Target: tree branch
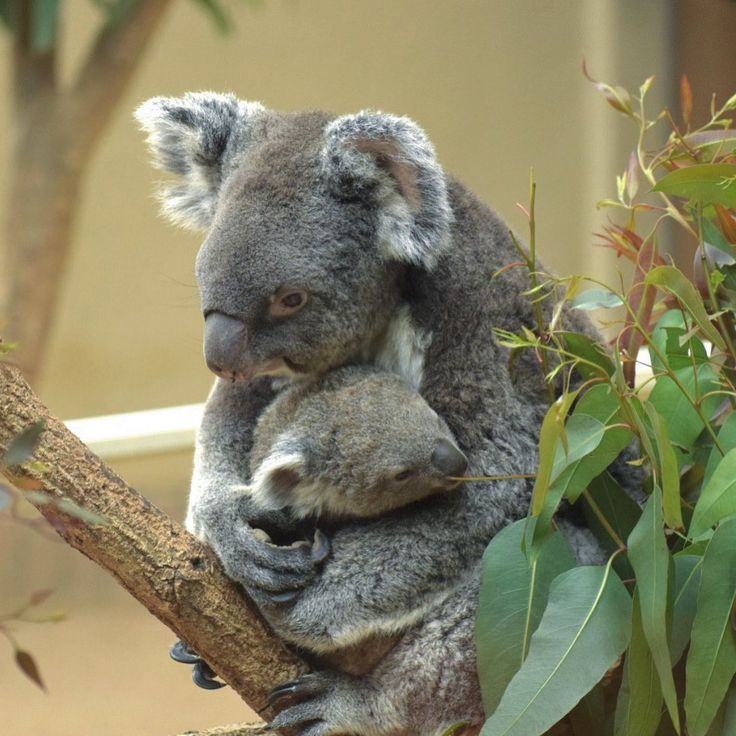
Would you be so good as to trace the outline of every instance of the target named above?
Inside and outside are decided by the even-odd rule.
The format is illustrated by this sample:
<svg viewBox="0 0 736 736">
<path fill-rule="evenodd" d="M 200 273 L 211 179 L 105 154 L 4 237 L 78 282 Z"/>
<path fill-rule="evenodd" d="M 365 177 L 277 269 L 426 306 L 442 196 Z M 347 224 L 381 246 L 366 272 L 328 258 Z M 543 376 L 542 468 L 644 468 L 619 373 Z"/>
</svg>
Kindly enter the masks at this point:
<svg viewBox="0 0 736 736">
<path fill-rule="evenodd" d="M 272 688 L 305 672 L 308 666 L 270 632 L 238 586 L 227 578 L 212 551 L 121 480 L 57 419 L 52 416 L 27 385 L 16 367 L 0 362 L 0 458 L 14 436 L 41 418 L 47 424 L 31 463 L 1 470 L 22 490 L 42 491 L 54 500 L 67 499 L 107 520 L 104 524 L 86 523 L 55 503 L 41 503 L 35 495 L 31 500 L 64 540 L 111 573 L 123 587 L 176 634 L 189 643 L 258 714 L 269 719 L 266 697 Z"/>
<path fill-rule="evenodd" d="M 93 148 L 107 124 L 141 60 L 148 43 L 156 31 L 171 0 L 139 0 L 127 17 L 112 25 L 107 25 L 100 31 L 71 91 L 66 94 L 66 105 L 71 125 L 67 131 L 70 152 L 73 160 L 83 161 Z"/>
</svg>

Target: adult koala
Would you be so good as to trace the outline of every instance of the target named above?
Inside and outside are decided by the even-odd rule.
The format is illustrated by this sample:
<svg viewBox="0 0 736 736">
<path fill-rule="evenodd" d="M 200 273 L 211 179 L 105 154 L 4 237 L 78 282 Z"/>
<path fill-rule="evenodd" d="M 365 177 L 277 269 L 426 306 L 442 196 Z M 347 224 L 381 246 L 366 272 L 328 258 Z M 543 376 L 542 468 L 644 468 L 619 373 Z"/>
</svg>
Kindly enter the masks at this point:
<svg viewBox="0 0 736 736">
<path fill-rule="evenodd" d="M 259 512 L 244 493 L 254 422 L 273 395 L 272 375 L 296 379 L 348 363 L 373 363 L 404 376 L 446 421 L 469 462 L 468 473 L 494 475 L 534 473 L 537 459 L 537 434 L 546 406 L 543 376 L 532 355 L 521 356 L 510 370 L 508 351 L 493 342 L 492 326 L 515 331 L 534 325 L 533 310 L 522 292 L 529 285 L 525 271 L 511 268 L 492 280 L 492 274 L 517 258 L 505 224 L 462 185 L 444 174 L 424 133 L 412 120 L 373 111 L 338 117 L 322 113 L 280 114 L 229 95 L 201 93 L 149 100 L 137 112 L 159 167 L 180 177 L 162 193 L 164 211 L 174 222 L 208 231 L 195 265 L 205 320 L 205 358 L 218 378 L 210 395 L 198 439 L 187 526 L 213 546 L 230 576 L 243 584 L 274 629 L 286 639 L 316 652 L 328 652 L 373 635 L 404 630 L 451 596 L 473 573 L 490 538 L 504 525 L 526 515 L 531 487 L 524 479 L 470 486 L 373 519 L 346 522 L 332 531 L 329 555 L 320 535 L 313 546 L 279 547 L 265 543 L 253 528 L 265 528 L 274 540 L 288 536 L 290 520 L 287 514 Z M 459 654 L 472 662 L 472 651 Z"/>
</svg>

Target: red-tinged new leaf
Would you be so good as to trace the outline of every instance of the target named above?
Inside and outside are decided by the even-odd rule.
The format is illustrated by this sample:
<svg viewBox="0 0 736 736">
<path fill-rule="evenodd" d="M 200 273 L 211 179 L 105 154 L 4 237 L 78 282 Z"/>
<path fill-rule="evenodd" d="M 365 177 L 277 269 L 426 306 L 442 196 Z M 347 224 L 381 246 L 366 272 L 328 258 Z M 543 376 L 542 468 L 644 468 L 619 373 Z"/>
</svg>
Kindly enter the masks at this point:
<svg viewBox="0 0 736 736">
<path fill-rule="evenodd" d="M 591 77 L 587 70 L 585 61 L 583 61 L 582 68 L 584 74 L 605 97 L 608 103 L 615 109 L 629 116 L 633 114 L 632 102 L 628 91 L 621 87 L 610 85 L 606 83 L 600 82 Z"/>
<path fill-rule="evenodd" d="M 736 244 L 736 214 L 731 210 L 719 204 L 715 206 L 715 208 L 723 234 L 730 243 Z"/>
<path fill-rule="evenodd" d="M 30 679 L 43 690 L 46 691 L 45 685 L 42 680 L 36 663 L 33 657 L 28 652 L 17 649 L 15 652 L 15 659 L 16 663 L 26 676 Z"/>
<path fill-rule="evenodd" d="M 633 359 L 624 364 L 624 375 L 628 385 L 634 387 L 636 364 L 635 359 L 644 339 L 640 330 L 636 329 L 634 322 L 634 314 L 641 325 L 646 326 L 650 322 L 656 295 L 656 289 L 645 282 L 647 274 L 660 259 L 657 252 L 657 244 L 654 236 L 643 242 L 640 246 L 633 279 L 633 285 L 626 298 L 632 310 L 627 312 L 625 325 L 621 333 L 621 344 L 627 354 Z"/>
<path fill-rule="evenodd" d="M 691 118 L 693 106 L 693 99 L 691 86 L 688 78 L 686 74 L 682 74 L 680 81 L 680 97 L 682 117 L 687 127 L 690 127 Z"/>
</svg>

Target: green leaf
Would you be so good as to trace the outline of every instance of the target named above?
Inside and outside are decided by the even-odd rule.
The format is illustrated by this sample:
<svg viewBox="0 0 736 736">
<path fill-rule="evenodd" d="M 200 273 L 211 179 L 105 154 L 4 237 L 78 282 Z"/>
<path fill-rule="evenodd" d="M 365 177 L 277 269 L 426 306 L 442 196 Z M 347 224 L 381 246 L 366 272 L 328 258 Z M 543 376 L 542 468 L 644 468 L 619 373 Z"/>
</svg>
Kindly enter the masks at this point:
<svg viewBox="0 0 736 736">
<path fill-rule="evenodd" d="M 678 169 L 668 173 L 653 187 L 653 191 L 657 191 L 676 196 L 683 197 L 701 204 L 720 204 L 730 207 L 736 207 L 736 164 L 722 164 L 698 164 Z"/>
<path fill-rule="evenodd" d="M 686 691 L 684 705 L 689 736 L 705 736 L 736 671 L 736 635 L 732 620 L 734 604 L 736 600 L 736 519 L 731 519 L 718 526 L 704 555 L 697 605 L 686 669 Z"/>
<path fill-rule="evenodd" d="M 579 333 L 563 331 L 556 335 L 563 343 L 566 351 L 578 359 L 575 366 L 581 376 L 585 379 L 607 376 L 612 376 L 614 372 L 614 367 L 610 357 L 604 347 L 586 335 Z"/>
<path fill-rule="evenodd" d="M 561 437 L 567 414 L 579 391 L 564 393 L 551 405 L 546 414 L 540 430 L 539 453 L 539 463 L 532 496 L 531 507 L 533 515 L 538 515 L 542 510 L 552 477 L 552 473 L 556 446 Z"/>
<path fill-rule="evenodd" d="M 674 592 L 672 614 L 672 624 L 670 638 L 670 648 L 671 660 L 675 665 L 682 655 L 690 639 L 693 621 L 695 614 L 703 557 L 698 555 L 686 554 L 686 552 L 675 555 L 673 559 L 674 569 Z"/>
<path fill-rule="evenodd" d="M 45 422 L 42 420 L 38 420 L 24 430 L 13 439 L 9 445 L 1 461 L 5 466 L 19 465 L 25 462 L 33 455 L 42 433 L 45 428 Z"/>
<path fill-rule="evenodd" d="M 442 732 L 441 736 L 453 736 L 456 734 L 461 734 L 467 727 L 471 725 L 469 721 L 460 721 L 450 726 Z"/>
<path fill-rule="evenodd" d="M 104 525 L 108 523 L 107 518 L 90 510 L 83 508 L 75 502 L 67 498 L 52 499 L 52 502 L 58 509 L 64 513 L 88 524 L 100 525 Z"/>
<path fill-rule="evenodd" d="M 696 440 L 706 426 L 693 405 L 706 394 L 720 389 L 717 375 L 711 366 L 703 365 L 696 369 L 685 368 L 675 372 L 679 386 L 675 380 L 666 374 L 658 376 L 648 401 L 655 409 L 666 425 L 671 441 L 680 447 L 691 450 Z M 719 395 L 711 395 L 700 401 L 701 412 L 707 420 L 711 419 L 722 399 Z"/>
<path fill-rule="evenodd" d="M 715 346 L 724 351 L 726 346 L 720 334 L 710 321 L 701 297 L 690 280 L 674 266 L 659 266 L 649 271 L 645 278 L 645 283 L 652 284 L 660 287 L 676 296 L 683 306 L 692 317 L 706 336 Z"/>
<path fill-rule="evenodd" d="M 652 425 L 657 452 L 658 480 L 662 490 L 664 519 L 668 527 L 678 529 L 684 529 L 681 509 L 679 465 L 667 429 L 665 422 L 661 419 L 652 403 L 643 404 Z"/>
<path fill-rule="evenodd" d="M 714 247 L 733 258 L 734 254 L 734 247 L 728 242 L 718 226 L 717 226 L 707 218 L 703 218 L 702 222 L 704 242 Z"/>
<path fill-rule="evenodd" d="M 623 302 L 619 296 L 612 291 L 608 289 L 596 287 L 587 290 L 577 295 L 570 303 L 570 308 L 573 309 L 585 310 L 615 308 L 623 305 Z"/>
<path fill-rule="evenodd" d="M 57 33 L 60 4 L 59 0 L 33 0 L 32 7 L 32 33 L 31 42 L 32 50 L 37 53 L 45 53 L 51 50 L 56 44 Z"/>
<path fill-rule="evenodd" d="M 541 539 L 550 527 L 552 517 L 563 495 L 573 503 L 594 478 L 601 474 L 631 441 L 632 434 L 627 428 L 610 426 L 620 422 L 619 403 L 613 390 L 608 384 L 597 384 L 585 392 L 565 426 L 566 446 L 558 438 L 553 466 L 550 476 L 550 483 L 535 531 L 535 539 Z"/>
<path fill-rule="evenodd" d="M 650 357 L 653 369 L 657 372 L 665 371 L 668 367 L 674 371 L 681 369 L 692 369 L 693 365 L 699 366 L 711 362 L 707 352 L 701 340 L 692 334 L 692 320 L 685 320 L 681 309 L 672 309 L 667 311 L 660 317 L 652 334 L 652 341 L 659 351 L 666 356 L 666 366 L 654 350 L 650 348 Z"/>
<path fill-rule="evenodd" d="M 12 33 L 16 32 L 20 0 L 2 0 L 0 3 L 0 18 L 8 31 Z"/>
<path fill-rule="evenodd" d="M 529 653 L 521 668 L 512 679 L 495 712 L 486 722 L 481 732 L 481 736 L 539 736 L 570 711 L 585 694 L 590 691 L 616 661 L 627 645 L 630 635 L 631 599 L 620 579 L 613 573 L 610 563 L 605 567 L 579 567 L 560 574 L 551 584 L 548 603 L 539 626 L 532 636 Z"/>
<path fill-rule="evenodd" d="M 502 529 L 490 542 L 483 557 L 482 578 L 476 623 L 476 638 L 478 670 L 485 711 L 490 714 L 497 706 L 509 682 L 521 666 L 528 651 L 529 639 L 539 624 L 547 599 L 550 584 L 558 574 L 574 567 L 575 560 L 563 536 L 558 531 L 547 538 L 530 561 L 522 550 L 526 520 L 520 520 Z"/>
<path fill-rule="evenodd" d="M 628 538 L 628 556 L 635 571 L 641 606 L 642 626 L 657 670 L 664 699 L 677 733 L 680 733 L 677 697 L 672 671 L 672 665 L 669 653 L 667 623 L 668 585 L 671 560 L 664 533 L 661 492 L 655 487 L 640 519 Z"/>
<path fill-rule="evenodd" d="M 661 719 L 662 694 L 656 668 L 643 630 L 638 590 L 634 590 L 631 640 L 626 655 L 622 681 L 616 705 L 614 730 L 615 736 L 654 736 Z"/>
<path fill-rule="evenodd" d="M 22 670 L 24 674 L 43 690 L 46 690 L 45 686 L 41 678 L 36 662 L 30 653 L 16 648 L 15 653 L 15 661 L 18 667 Z"/>
<path fill-rule="evenodd" d="M 688 533 L 692 538 L 696 538 L 721 519 L 732 514 L 736 514 L 736 449 L 732 449 L 725 455 L 712 473 L 707 484 L 703 488 L 694 510 Z"/>
<path fill-rule="evenodd" d="M 736 412 L 732 412 L 726 419 L 720 428 L 717 435 L 719 442 L 725 453 L 732 449 L 736 448 Z M 713 446 L 710 452 L 704 473 L 702 487 L 707 486 L 712 475 L 716 468 L 722 460 L 724 456 L 717 447 Z"/>
<path fill-rule="evenodd" d="M 611 554 L 619 548 L 619 542 L 610 535 L 612 531 L 623 545 L 641 516 L 641 510 L 638 504 L 628 495 L 608 472 L 604 472 L 590 482 L 582 507 L 588 527 L 607 553 Z M 635 576 L 626 556 L 619 555 L 614 560 L 614 567 L 620 576 L 627 579 Z M 607 526 L 600 520 L 599 515 L 604 518 Z"/>
</svg>

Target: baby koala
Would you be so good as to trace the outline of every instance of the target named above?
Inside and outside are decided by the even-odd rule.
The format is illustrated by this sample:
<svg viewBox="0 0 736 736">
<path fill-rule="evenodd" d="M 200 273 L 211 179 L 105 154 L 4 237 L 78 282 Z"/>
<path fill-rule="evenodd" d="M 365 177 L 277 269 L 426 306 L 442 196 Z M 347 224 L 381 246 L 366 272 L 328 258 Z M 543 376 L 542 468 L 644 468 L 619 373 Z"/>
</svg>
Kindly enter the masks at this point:
<svg viewBox="0 0 736 736">
<path fill-rule="evenodd" d="M 263 509 L 274 510 L 289 507 L 295 518 L 338 519 L 374 517 L 437 493 L 456 488 L 467 467 L 467 459 L 457 446 L 447 425 L 417 392 L 400 377 L 371 366 L 347 366 L 287 387 L 266 409 L 257 423 L 250 459 L 252 481 L 249 490 L 255 503 Z"/>
<path fill-rule="evenodd" d="M 344 367 L 286 388 L 266 409 L 256 425 L 251 457 L 251 483 L 247 488 L 255 503 L 265 510 L 289 508 L 295 519 L 312 519 L 319 527 L 328 522 L 380 516 L 436 493 L 455 489 L 468 464 L 445 421 L 402 378 L 369 366 Z M 415 616 L 388 630 L 367 626 L 365 635 L 330 651 L 303 651 L 316 670 L 273 690 L 269 702 L 279 712 L 269 726 L 275 730 L 295 726 L 299 735 L 356 734 L 440 734 L 455 722 L 468 721 L 474 725 L 468 733 L 478 734 L 483 718 L 474 652 L 474 624 L 479 574 L 475 571 Z M 375 575 L 369 555 L 366 559 L 366 575 Z M 385 570 L 381 574 L 397 574 L 395 570 Z"/>
</svg>

